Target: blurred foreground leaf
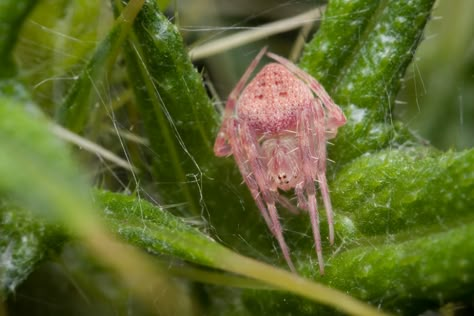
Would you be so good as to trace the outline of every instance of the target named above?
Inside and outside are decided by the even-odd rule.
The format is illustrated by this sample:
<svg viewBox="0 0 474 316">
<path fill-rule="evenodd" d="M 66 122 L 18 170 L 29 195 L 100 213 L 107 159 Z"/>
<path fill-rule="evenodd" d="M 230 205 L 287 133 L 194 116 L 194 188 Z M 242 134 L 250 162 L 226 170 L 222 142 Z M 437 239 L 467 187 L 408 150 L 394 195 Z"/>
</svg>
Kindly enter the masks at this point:
<svg viewBox="0 0 474 316">
<path fill-rule="evenodd" d="M 140 252 L 115 241 L 103 227 L 90 197 L 88 184 L 63 143 L 53 136 L 48 127 L 47 120 L 39 113 L 27 113 L 20 103 L 8 98 L 0 98 L 0 146 L 2 150 L 0 156 L 0 191 L 2 198 L 12 200 L 22 207 L 33 211 L 51 221 L 60 223 L 67 228 L 72 236 L 80 238 L 88 251 L 122 278 L 123 282 L 145 302 L 153 306 L 157 299 L 161 303 L 154 308 L 165 315 L 189 314 L 190 305 L 183 289 L 178 286 L 162 271 Z M 17 262 L 27 261 L 28 267 L 18 266 L 11 267 L 7 274 L 1 273 L 0 277 L 6 278 L 0 283 L 6 287 L 1 291 L 13 291 L 19 280 L 24 279 L 39 261 L 49 247 L 45 249 L 26 244 L 27 250 L 18 247 L 10 249 L 3 239 L 0 244 L 2 253 L 9 255 L 0 257 L 8 264 L 15 257 Z M 38 234 L 38 230 L 31 225 L 21 230 L 24 237 L 29 233 L 40 242 L 47 234 Z M 11 224 L 5 225 L 6 231 L 1 233 L 8 238 L 15 235 L 17 228 Z M 151 293 L 150 289 L 155 286 L 165 290 L 160 293 Z M 7 279 L 12 274 L 20 274 L 14 279 Z M 9 207 L 3 215 L 16 210 Z M 142 286 L 145 281 L 150 287 Z M 29 252 L 35 252 L 33 258 Z M 118 261 L 117 256 L 122 257 Z"/>
<path fill-rule="evenodd" d="M 79 173 L 68 154 L 64 154 L 64 148 L 61 142 L 48 133 L 46 121 L 36 108 L 28 108 L 28 112 L 24 109 L 24 104 L 10 98 L 2 97 L 0 101 L 0 165 L 0 191 L 2 199 L 17 201 L 22 206 L 32 211 L 40 213 L 43 218 L 50 220 L 56 218 L 55 211 L 66 216 L 67 205 L 71 203 L 77 205 L 87 205 L 77 202 L 82 200 L 87 201 L 88 190 L 83 177 Z M 49 250 L 55 248 L 60 239 L 44 221 L 35 220 L 32 214 L 16 207 L 6 204 L 2 209 L 2 246 L 4 266 L 13 271 L 1 276 L 7 278 L 2 280 L 3 290 L 8 292 L 14 290 L 19 280 L 24 280 Z M 7 277 L 11 272 L 18 280 Z M 20 241 L 23 249 L 15 243 Z"/>
</svg>

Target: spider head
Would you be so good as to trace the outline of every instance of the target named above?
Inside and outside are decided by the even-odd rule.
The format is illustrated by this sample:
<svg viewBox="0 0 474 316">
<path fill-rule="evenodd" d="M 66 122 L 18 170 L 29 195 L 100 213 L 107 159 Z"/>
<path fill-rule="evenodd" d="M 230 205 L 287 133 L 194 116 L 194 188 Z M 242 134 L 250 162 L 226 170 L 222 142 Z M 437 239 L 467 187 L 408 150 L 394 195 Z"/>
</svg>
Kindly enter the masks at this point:
<svg viewBox="0 0 474 316">
<path fill-rule="evenodd" d="M 288 136 L 283 136 L 276 138 L 272 138 L 265 140 L 262 144 L 262 149 L 267 162 L 267 169 L 268 175 L 273 184 L 273 190 L 277 190 L 278 188 L 285 191 L 295 187 L 301 180 L 301 169 L 299 163 L 300 162 L 299 155 L 299 149 L 297 145 L 297 141 L 294 137 Z"/>
</svg>

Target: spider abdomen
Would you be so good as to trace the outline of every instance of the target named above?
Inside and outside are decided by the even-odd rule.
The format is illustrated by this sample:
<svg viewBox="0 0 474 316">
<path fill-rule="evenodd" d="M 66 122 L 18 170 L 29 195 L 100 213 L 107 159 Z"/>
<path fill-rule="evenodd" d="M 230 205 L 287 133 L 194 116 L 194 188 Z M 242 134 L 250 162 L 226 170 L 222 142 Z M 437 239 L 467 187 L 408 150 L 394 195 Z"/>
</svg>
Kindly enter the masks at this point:
<svg viewBox="0 0 474 316">
<path fill-rule="evenodd" d="M 299 79 L 294 76 L 287 68 L 280 64 L 272 63 L 265 66 L 246 87 L 239 98 L 237 106 L 237 114 L 240 120 L 246 121 L 252 129 L 262 134 L 277 134 L 287 130 L 294 131 L 296 128 L 298 112 L 304 107 L 310 106 L 314 97 L 310 89 Z"/>
</svg>

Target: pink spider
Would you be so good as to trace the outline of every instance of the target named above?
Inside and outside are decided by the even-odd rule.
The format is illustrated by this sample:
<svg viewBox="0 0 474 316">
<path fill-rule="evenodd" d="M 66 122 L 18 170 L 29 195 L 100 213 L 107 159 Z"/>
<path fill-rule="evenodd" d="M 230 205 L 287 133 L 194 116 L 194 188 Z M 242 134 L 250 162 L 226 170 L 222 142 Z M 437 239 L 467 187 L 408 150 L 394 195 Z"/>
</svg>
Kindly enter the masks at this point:
<svg viewBox="0 0 474 316">
<path fill-rule="evenodd" d="M 319 218 L 317 206 L 315 182 L 318 182 L 328 219 L 330 245 L 334 243 L 333 215 L 326 177 L 326 140 L 335 137 L 339 127 L 345 124 L 346 119 L 342 111 L 333 101 L 318 81 L 286 59 L 270 52 L 266 55 L 276 61 L 267 65 L 245 86 L 250 76 L 265 53 L 267 48 L 263 48 L 250 65 L 229 96 L 225 109 L 223 121 L 214 145 L 215 156 L 221 157 L 233 155 L 243 177 L 257 205 L 269 228 L 278 241 L 285 259 L 290 269 L 296 272 L 285 241 L 275 204 L 279 203 L 290 210 L 296 209 L 284 196 L 279 195 L 278 189 L 285 191 L 294 188 L 299 207 L 309 212 L 316 248 L 320 272 L 324 274 L 324 266 L 319 228 Z"/>
</svg>

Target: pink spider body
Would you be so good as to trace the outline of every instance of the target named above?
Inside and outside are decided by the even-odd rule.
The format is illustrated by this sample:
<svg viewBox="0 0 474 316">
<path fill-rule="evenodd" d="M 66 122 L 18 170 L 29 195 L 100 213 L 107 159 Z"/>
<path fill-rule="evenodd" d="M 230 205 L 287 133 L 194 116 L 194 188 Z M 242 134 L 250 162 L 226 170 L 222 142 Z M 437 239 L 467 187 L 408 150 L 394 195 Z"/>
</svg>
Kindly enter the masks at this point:
<svg viewBox="0 0 474 316">
<path fill-rule="evenodd" d="M 319 264 L 320 273 L 324 274 L 324 266 L 319 228 L 319 215 L 316 200 L 316 182 L 318 183 L 328 219 L 330 244 L 334 241 L 333 218 L 326 177 L 326 140 L 335 136 L 338 128 L 346 122 L 344 115 L 339 107 L 335 104 L 321 85 L 312 77 L 287 60 L 271 53 L 266 54 L 277 62 L 266 65 L 246 86 L 251 74 L 266 51 L 265 47 L 252 62 L 230 95 L 227 102 L 222 125 L 215 142 L 214 151 L 217 156 L 226 156 L 233 155 L 244 179 L 256 203 L 268 226 L 278 241 L 283 254 L 291 270 L 295 271 L 277 214 L 276 201 L 293 212 L 296 208 L 283 196 L 279 195 L 278 189 L 286 191 L 294 188 L 299 207 L 308 211 L 310 216 Z"/>
</svg>

